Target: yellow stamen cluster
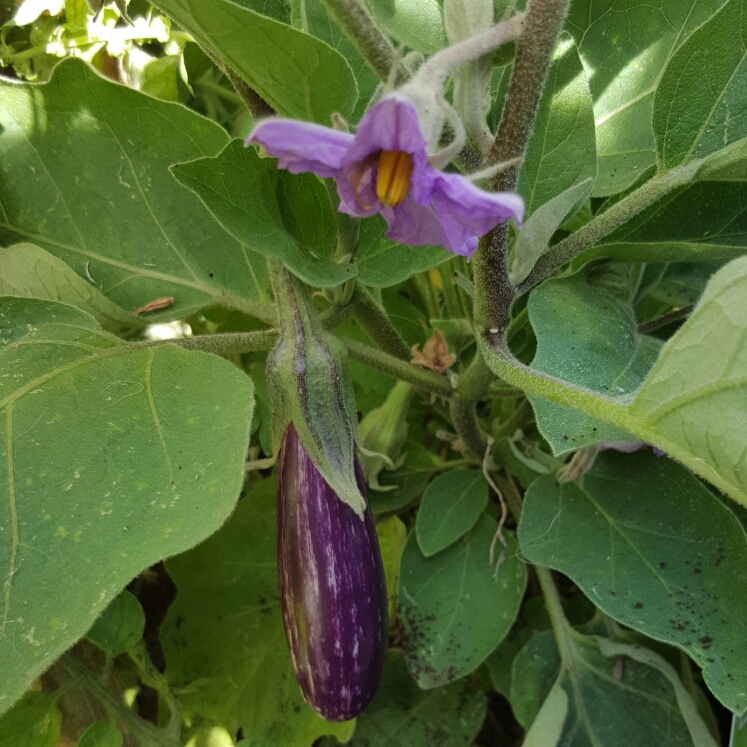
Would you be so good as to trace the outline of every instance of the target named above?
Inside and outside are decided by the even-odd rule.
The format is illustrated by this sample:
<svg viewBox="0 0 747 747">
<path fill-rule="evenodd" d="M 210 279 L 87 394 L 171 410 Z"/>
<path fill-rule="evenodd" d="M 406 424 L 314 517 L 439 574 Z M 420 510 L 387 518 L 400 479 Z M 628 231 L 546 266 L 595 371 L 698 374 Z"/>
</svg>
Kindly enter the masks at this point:
<svg viewBox="0 0 747 747">
<path fill-rule="evenodd" d="M 378 172 L 376 186 L 376 193 L 379 200 L 385 207 L 393 207 L 399 205 L 408 194 L 411 183 L 411 175 L 413 166 L 411 153 L 396 151 L 381 151 L 378 163 Z"/>
</svg>

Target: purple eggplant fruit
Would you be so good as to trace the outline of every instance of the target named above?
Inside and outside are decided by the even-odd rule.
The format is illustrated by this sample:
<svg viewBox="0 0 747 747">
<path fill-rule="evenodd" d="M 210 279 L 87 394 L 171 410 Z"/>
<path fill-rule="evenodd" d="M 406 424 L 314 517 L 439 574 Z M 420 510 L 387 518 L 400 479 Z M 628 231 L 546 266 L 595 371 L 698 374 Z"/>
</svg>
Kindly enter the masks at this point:
<svg viewBox="0 0 747 747">
<path fill-rule="evenodd" d="M 367 505 L 362 519 L 335 494 L 318 471 L 301 443 L 294 425 L 290 422 L 284 434 L 279 455 L 278 510 L 278 555 L 281 602 L 284 622 L 296 676 L 307 702 L 320 715 L 331 722 L 352 719 L 367 707 L 379 687 L 387 652 L 388 628 L 387 596 L 382 560 L 371 512 Z M 363 477 L 356 459 L 356 476 L 361 493 L 365 495 Z"/>
</svg>

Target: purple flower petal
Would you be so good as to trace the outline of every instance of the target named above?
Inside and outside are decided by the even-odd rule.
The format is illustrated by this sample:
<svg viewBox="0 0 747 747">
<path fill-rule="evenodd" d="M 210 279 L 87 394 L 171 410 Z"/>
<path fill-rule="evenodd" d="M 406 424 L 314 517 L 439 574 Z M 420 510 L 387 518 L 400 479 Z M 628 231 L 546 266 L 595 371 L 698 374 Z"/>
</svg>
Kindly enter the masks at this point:
<svg viewBox="0 0 747 747">
<path fill-rule="evenodd" d="M 437 246 L 443 244 L 444 236 L 439 218 L 434 211 L 431 205 L 421 205 L 409 196 L 395 208 L 382 208 L 380 212 L 390 227 L 385 236 L 394 241 L 412 246 Z"/>
<path fill-rule="evenodd" d="M 446 249 L 470 258 L 478 246 L 476 237 L 482 236 L 499 224 L 513 218 L 520 226 L 524 212 L 524 204 L 522 198 L 513 193 L 497 193 L 483 191 L 460 175 L 436 172 L 431 205 L 440 222 L 443 234 L 442 244 Z"/>
<path fill-rule="evenodd" d="M 334 177 L 338 176 L 344 157 L 349 150 L 354 139 L 352 135 L 314 124 L 281 118 L 265 120 L 258 125 L 246 140 L 246 146 L 255 141 L 260 143 L 270 155 L 278 158 L 278 168 L 286 169 L 295 174 L 311 171 L 321 177 Z"/>
</svg>

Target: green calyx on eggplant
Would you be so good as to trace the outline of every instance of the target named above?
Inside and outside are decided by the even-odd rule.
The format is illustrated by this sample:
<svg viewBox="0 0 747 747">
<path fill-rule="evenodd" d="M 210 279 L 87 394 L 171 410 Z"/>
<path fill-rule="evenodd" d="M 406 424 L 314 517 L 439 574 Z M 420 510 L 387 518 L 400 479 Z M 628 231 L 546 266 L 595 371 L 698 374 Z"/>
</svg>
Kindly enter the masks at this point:
<svg viewBox="0 0 747 747">
<path fill-rule="evenodd" d="M 267 380 L 272 409 L 272 433 L 274 450 L 276 454 L 288 425 L 292 423 L 306 451 L 318 470 L 340 499 L 354 510 L 359 519 L 363 518 L 366 505 L 365 493 L 356 478 L 356 457 L 357 415 L 345 348 L 339 340 L 323 328 L 302 284 L 277 262 L 270 262 L 271 276 L 278 309 L 280 336 L 277 344 L 268 357 Z"/>
<path fill-rule="evenodd" d="M 347 503 L 342 502 L 316 467 L 301 441 L 293 422 L 287 426 L 280 449 L 278 467 L 278 557 L 281 603 L 285 627 L 297 679 L 308 703 L 320 715 L 331 722 L 352 719 L 367 707 L 379 687 L 387 654 L 388 628 L 387 592 L 382 560 L 371 512 L 366 504 L 362 521 Z M 356 463 L 356 475 L 361 492 L 365 494 L 362 473 Z"/>
</svg>

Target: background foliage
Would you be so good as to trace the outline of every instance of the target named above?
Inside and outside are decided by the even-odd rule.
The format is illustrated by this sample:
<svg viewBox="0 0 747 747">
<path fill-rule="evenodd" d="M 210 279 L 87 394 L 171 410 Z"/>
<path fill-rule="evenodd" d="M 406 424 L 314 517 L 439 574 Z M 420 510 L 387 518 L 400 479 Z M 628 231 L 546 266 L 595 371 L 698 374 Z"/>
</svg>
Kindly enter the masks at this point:
<svg viewBox="0 0 747 747">
<path fill-rule="evenodd" d="M 509 278 L 520 292 L 508 332 L 511 360 L 491 360 L 473 325 L 474 265 L 437 247 L 408 247 L 387 240 L 380 216 L 354 224 L 337 214 L 334 189 L 312 175 L 293 176 L 241 141 L 269 106 L 281 115 L 329 125 L 335 113 L 355 127 L 382 83 L 379 72 L 319 0 L 138 0 L 94 10 L 80 0 L 0 0 L 0 663 L 0 747 L 192 745 L 410 747 L 638 745 L 747 745 L 747 535 L 747 185 L 747 5 L 744 0 L 668 0 L 642 5 L 620 0 L 573 0 L 552 58 L 517 183 L 528 218 L 509 238 Z M 369 493 L 387 573 L 391 651 L 380 693 L 356 722 L 329 725 L 305 704 L 295 681 L 280 617 L 275 554 L 275 489 L 272 450 L 265 364 L 277 317 L 267 262 L 280 262 L 310 287 L 318 313 L 347 346 L 360 419 L 384 406 L 396 377 L 409 384 L 387 468 Z M 441 1 L 365 0 L 362 5 L 391 43 L 426 56 L 447 45 Z M 494 54 L 488 121 L 500 121 L 516 52 L 513 45 Z M 425 371 L 409 362 L 438 331 L 453 357 L 445 371 Z M 464 438 L 463 402 L 479 430 L 480 450 Z M 502 18 L 508 4 L 495 0 L 494 18 Z M 512 512 L 499 530 L 504 499 Z"/>
</svg>

